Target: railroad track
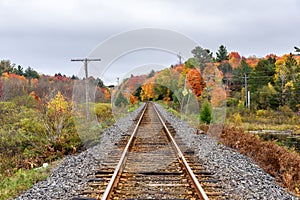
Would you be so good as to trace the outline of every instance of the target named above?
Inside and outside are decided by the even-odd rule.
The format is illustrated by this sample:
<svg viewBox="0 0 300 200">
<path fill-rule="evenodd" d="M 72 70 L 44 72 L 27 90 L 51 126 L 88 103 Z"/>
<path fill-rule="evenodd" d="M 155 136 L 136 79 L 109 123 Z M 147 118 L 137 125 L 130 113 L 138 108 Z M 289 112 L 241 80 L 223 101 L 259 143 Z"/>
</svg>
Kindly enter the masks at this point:
<svg viewBox="0 0 300 200">
<path fill-rule="evenodd" d="M 195 161 L 194 152 L 187 148 L 169 123 L 164 121 L 162 117 L 157 110 L 154 104 L 148 102 L 140 115 L 132 134 L 126 135 L 116 146 L 123 151 L 121 157 L 119 149 L 111 152 L 109 160 L 102 163 L 99 169 L 89 181 L 89 188 L 83 191 L 81 197 L 72 198 L 73 200 L 112 199 L 225 199 L 222 190 L 213 174 L 203 169 L 201 165 Z"/>
</svg>

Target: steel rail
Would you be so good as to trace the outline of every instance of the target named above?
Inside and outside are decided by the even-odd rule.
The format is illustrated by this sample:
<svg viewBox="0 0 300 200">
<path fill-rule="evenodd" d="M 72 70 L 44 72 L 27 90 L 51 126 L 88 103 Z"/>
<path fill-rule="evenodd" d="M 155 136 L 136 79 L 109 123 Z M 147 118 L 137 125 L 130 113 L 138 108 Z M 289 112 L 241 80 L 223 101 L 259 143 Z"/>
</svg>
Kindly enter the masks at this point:
<svg viewBox="0 0 300 200">
<path fill-rule="evenodd" d="M 168 129 L 165 123 L 160 114 L 156 108 L 155 104 L 153 107 L 161 122 L 168 135 L 168 136 L 172 142 L 177 152 L 178 156 L 180 160 L 183 164 L 189 176 L 192 181 L 199 196 L 202 200 L 209 200 L 208 196 L 207 195 L 202 187 L 199 182 L 189 165 L 180 149 L 176 143 L 176 142 L 172 135 Z"/>
<path fill-rule="evenodd" d="M 138 129 L 143 117 L 148 105 L 149 104 L 146 104 L 139 119 L 131 136 L 124 150 L 116 168 L 114 171 L 114 172 L 104 193 L 102 196 L 101 200 L 106 200 L 108 199 L 120 173 L 127 156 L 128 150 L 132 144 L 133 141 Z"/>
</svg>

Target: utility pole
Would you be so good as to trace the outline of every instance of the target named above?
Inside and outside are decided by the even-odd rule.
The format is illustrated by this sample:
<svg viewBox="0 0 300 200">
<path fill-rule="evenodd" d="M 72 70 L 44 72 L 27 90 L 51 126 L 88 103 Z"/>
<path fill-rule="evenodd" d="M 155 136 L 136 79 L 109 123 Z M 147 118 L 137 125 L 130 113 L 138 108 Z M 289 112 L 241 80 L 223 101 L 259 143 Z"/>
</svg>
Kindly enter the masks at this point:
<svg viewBox="0 0 300 200">
<path fill-rule="evenodd" d="M 85 77 L 85 90 L 86 106 L 86 118 L 88 121 L 90 117 L 89 104 L 89 94 L 88 77 L 88 61 L 101 61 L 101 59 L 91 59 L 85 58 L 83 59 L 71 59 L 72 62 L 77 61 L 83 62 L 84 63 Z"/>
<path fill-rule="evenodd" d="M 180 51 L 177 55 L 177 56 L 179 60 L 179 63 L 181 66 L 182 62 L 182 57 Z"/>
<path fill-rule="evenodd" d="M 119 79 L 121 78 L 117 77 L 117 86 L 119 86 Z"/>
<path fill-rule="evenodd" d="M 247 80 L 247 74 L 245 71 L 244 75 L 245 85 L 245 94 L 246 102 L 245 100 L 246 106 L 247 109 L 249 107 L 248 96 Z"/>
</svg>

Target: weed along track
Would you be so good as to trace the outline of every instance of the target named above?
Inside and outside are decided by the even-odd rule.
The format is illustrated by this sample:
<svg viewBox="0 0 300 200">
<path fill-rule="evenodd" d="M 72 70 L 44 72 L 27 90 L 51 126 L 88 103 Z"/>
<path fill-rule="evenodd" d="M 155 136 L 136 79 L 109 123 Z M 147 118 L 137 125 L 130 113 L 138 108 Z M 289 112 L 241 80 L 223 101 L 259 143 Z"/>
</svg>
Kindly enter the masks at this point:
<svg viewBox="0 0 300 200">
<path fill-rule="evenodd" d="M 80 198 L 77 197 L 72 199 L 164 199 L 225 199 L 222 192 L 222 188 L 218 186 L 218 180 L 214 179 L 211 173 L 203 169 L 199 163 L 195 162 L 194 152 L 186 147 L 169 123 L 165 123 L 158 111 L 153 103 L 147 103 L 140 116 L 134 130 L 131 135 L 127 135 L 117 144 L 120 148 L 124 149 L 121 156 L 118 151 L 111 153 L 110 160 L 103 163 L 96 174 L 89 181 L 89 189 L 84 190 Z"/>
</svg>

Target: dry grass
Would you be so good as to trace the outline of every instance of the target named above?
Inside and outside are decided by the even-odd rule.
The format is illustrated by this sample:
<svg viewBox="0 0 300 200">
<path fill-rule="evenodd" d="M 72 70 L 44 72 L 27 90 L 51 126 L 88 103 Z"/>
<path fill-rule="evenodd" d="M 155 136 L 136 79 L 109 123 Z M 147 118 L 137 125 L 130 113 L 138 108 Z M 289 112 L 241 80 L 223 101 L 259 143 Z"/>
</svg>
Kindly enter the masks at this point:
<svg viewBox="0 0 300 200">
<path fill-rule="evenodd" d="M 236 149 L 243 154 L 249 156 L 253 159 L 268 173 L 275 177 L 280 184 L 285 187 L 290 191 L 294 192 L 296 195 L 300 195 L 300 156 L 298 153 L 290 151 L 283 147 L 276 145 L 275 142 L 263 141 L 259 138 L 257 136 L 246 133 L 241 129 L 239 129 L 232 127 L 226 127 L 223 131 L 221 136 L 221 140 L 223 144 L 232 148 Z"/>
<path fill-rule="evenodd" d="M 240 124 L 234 123 L 227 123 L 230 127 L 230 125 L 242 128 L 244 130 L 268 130 L 285 131 L 289 130 L 293 131 L 293 134 L 298 135 L 296 134 L 300 134 L 300 126 L 298 125 L 280 124 L 281 125 L 271 124 L 262 124 L 252 123 L 244 122 Z"/>
</svg>

